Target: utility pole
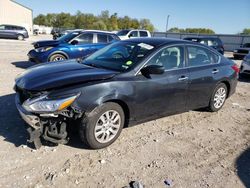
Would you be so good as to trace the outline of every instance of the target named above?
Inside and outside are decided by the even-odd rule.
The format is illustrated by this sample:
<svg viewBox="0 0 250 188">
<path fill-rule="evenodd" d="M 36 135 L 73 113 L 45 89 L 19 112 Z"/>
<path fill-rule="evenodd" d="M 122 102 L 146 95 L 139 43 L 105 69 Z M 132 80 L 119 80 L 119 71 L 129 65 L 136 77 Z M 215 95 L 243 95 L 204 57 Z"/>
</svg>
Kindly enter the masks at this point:
<svg viewBox="0 0 250 188">
<path fill-rule="evenodd" d="M 168 29 L 169 19 L 170 15 L 167 16 L 166 27 L 166 38 L 167 36 Z"/>
</svg>

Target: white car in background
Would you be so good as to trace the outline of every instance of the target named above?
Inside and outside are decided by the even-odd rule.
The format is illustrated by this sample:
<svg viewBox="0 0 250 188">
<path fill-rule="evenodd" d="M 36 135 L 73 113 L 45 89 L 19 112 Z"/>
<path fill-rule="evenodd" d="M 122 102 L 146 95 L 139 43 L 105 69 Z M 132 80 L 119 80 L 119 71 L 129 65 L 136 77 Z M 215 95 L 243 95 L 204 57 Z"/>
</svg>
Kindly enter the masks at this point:
<svg viewBox="0 0 250 188">
<path fill-rule="evenodd" d="M 241 64 L 240 70 L 240 74 L 241 76 L 245 75 L 249 75 L 250 77 L 250 52 L 249 54 L 245 56 Z"/>
<path fill-rule="evenodd" d="M 122 41 L 123 40 L 129 39 L 131 38 L 146 37 L 151 37 L 151 33 L 147 30 L 133 29 L 127 29 L 125 30 L 120 30 L 120 31 L 116 33 Z"/>
</svg>

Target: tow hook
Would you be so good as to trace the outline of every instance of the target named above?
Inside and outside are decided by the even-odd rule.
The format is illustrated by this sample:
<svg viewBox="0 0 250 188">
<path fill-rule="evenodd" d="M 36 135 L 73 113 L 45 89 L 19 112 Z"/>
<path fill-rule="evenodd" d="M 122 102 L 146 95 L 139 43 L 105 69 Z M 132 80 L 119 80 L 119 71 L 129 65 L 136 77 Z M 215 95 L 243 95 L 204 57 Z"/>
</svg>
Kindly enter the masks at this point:
<svg viewBox="0 0 250 188">
<path fill-rule="evenodd" d="M 35 149 L 39 149 L 42 145 L 40 137 L 41 137 L 42 133 L 40 128 L 38 129 L 32 129 L 30 126 L 27 130 L 30 136 L 30 139 L 28 141 L 29 143 L 33 143 L 35 148 Z"/>
</svg>

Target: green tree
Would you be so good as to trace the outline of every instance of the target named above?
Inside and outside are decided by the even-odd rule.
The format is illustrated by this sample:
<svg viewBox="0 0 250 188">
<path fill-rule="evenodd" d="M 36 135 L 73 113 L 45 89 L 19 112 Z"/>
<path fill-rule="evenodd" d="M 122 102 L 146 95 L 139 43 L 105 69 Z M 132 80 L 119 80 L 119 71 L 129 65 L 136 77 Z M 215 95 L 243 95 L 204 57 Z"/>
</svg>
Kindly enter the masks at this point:
<svg viewBox="0 0 250 188">
<path fill-rule="evenodd" d="M 189 33 L 204 34 L 215 34 L 215 32 L 213 30 L 205 28 L 188 28 L 184 29 L 175 27 L 170 29 L 169 28 L 168 32 L 179 33 Z"/>
<path fill-rule="evenodd" d="M 143 29 L 150 30 L 148 31 L 153 32 L 154 30 L 154 28 L 153 23 L 152 25 L 149 19 L 141 19 L 140 22 L 140 28 Z"/>
<path fill-rule="evenodd" d="M 46 20 L 46 16 L 42 14 L 39 14 L 38 16 L 34 18 L 34 24 L 39 25 L 47 25 Z"/>
<path fill-rule="evenodd" d="M 250 28 L 245 28 L 242 32 L 241 34 L 250 35 Z"/>
</svg>

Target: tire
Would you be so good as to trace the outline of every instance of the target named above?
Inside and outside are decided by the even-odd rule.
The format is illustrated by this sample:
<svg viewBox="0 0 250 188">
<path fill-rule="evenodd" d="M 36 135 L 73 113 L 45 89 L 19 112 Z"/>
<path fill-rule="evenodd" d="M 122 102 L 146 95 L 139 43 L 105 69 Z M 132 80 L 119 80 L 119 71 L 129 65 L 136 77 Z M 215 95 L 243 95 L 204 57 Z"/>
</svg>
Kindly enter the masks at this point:
<svg viewBox="0 0 250 188">
<path fill-rule="evenodd" d="M 54 55 L 50 56 L 49 61 L 50 62 L 58 61 L 62 61 L 67 59 L 64 55 L 60 54 L 52 54 Z"/>
<path fill-rule="evenodd" d="M 85 116 L 79 126 L 79 131 L 81 139 L 89 148 L 94 149 L 99 149 L 104 148 L 112 144 L 119 136 L 122 130 L 124 125 L 125 117 L 124 112 L 120 105 L 116 103 L 111 102 L 107 102 L 97 107 L 90 113 Z M 104 113 L 108 113 L 111 118 L 109 120 L 106 118 L 104 118 L 108 115 Z M 113 114 L 114 116 L 113 120 L 115 120 L 113 124 L 111 119 L 112 119 Z M 106 121 L 106 124 L 104 124 L 104 121 Z M 112 133 L 111 131 L 112 128 Z"/>
<path fill-rule="evenodd" d="M 227 86 L 223 83 L 219 83 L 221 84 L 218 84 L 214 90 L 210 100 L 208 108 L 209 108 L 209 111 L 214 112 L 216 112 L 220 110 L 223 106 L 226 100 L 228 91 Z"/>
<path fill-rule="evenodd" d="M 24 36 L 20 34 L 18 36 L 17 34 L 17 39 L 20 40 L 24 40 Z"/>
</svg>

